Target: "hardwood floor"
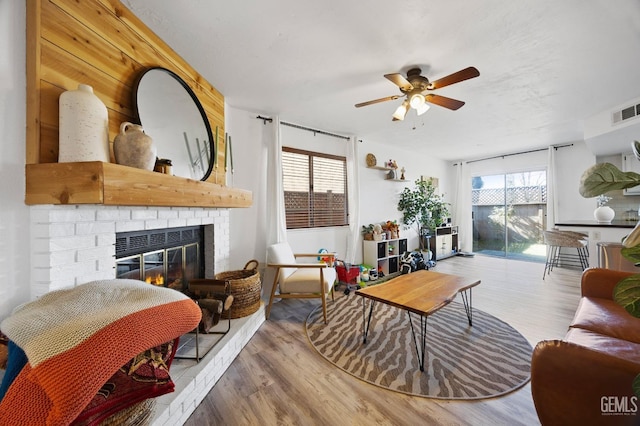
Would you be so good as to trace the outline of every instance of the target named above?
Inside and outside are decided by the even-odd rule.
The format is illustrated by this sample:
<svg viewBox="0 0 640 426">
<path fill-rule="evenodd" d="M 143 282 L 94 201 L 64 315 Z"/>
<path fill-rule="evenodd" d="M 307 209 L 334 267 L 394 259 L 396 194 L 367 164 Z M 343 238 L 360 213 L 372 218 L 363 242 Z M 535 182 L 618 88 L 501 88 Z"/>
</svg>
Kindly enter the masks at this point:
<svg viewBox="0 0 640 426">
<path fill-rule="evenodd" d="M 270 318 L 258 331 L 185 424 L 189 426 L 216 425 L 406 425 L 532 425 L 539 424 L 533 403 L 529 384 L 505 396 L 479 401 L 449 401 L 410 396 L 382 389 L 361 381 L 338 369 L 321 357 L 308 342 L 304 328 L 306 316 L 320 302 L 289 299 L 275 304 Z M 572 318 L 579 300 L 580 271 L 557 268 L 542 281 L 544 265 L 482 256 L 472 257 L 455 257 L 438 262 L 435 271 L 480 278 L 482 283 L 473 290 L 473 307 L 494 315 L 513 326 L 535 346 L 538 341 L 563 337 Z M 344 297 L 340 291 L 335 297 Z"/>
</svg>

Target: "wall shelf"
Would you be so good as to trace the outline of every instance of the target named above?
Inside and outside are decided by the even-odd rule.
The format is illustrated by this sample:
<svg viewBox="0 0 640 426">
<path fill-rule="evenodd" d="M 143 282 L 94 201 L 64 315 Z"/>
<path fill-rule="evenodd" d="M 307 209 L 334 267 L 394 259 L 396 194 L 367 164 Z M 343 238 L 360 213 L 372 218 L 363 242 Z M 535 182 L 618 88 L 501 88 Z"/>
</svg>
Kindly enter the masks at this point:
<svg viewBox="0 0 640 426">
<path fill-rule="evenodd" d="M 381 170 L 387 172 L 392 171 L 396 171 L 396 176 L 398 172 L 396 168 L 389 167 L 383 166 L 367 166 L 367 168 L 378 170 Z M 391 179 L 386 178 L 385 180 L 399 182 L 405 182 L 408 180 L 404 179 L 401 179 L 397 178 Z"/>
<path fill-rule="evenodd" d="M 229 208 L 250 207 L 252 203 L 252 195 L 251 191 L 229 187 L 213 183 L 183 178 L 111 163 L 97 162 L 78 162 L 76 163 L 47 163 L 26 165 L 26 194 L 25 201 L 26 205 L 47 204 L 94 204 L 132 206 L 206 207 L 211 208 Z"/>
</svg>

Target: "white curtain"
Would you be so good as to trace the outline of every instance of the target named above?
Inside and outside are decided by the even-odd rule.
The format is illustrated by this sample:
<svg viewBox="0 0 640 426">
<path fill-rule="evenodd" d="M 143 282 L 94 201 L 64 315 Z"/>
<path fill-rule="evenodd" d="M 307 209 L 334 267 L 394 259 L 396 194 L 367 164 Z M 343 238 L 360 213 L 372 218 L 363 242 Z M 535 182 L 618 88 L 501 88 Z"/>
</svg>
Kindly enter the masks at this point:
<svg viewBox="0 0 640 426">
<path fill-rule="evenodd" d="M 272 128 L 272 138 L 268 146 L 269 151 L 268 155 L 267 184 L 267 246 L 287 240 L 286 233 L 286 220 L 284 202 L 284 195 L 282 173 L 281 167 L 282 161 L 282 146 L 279 117 L 273 117 Z"/>
<path fill-rule="evenodd" d="M 267 146 L 267 171 L 266 194 L 266 241 L 265 254 L 267 248 L 273 244 L 287 241 L 283 183 L 281 167 L 282 159 L 282 144 L 280 128 L 280 121 L 278 117 L 274 117 L 270 127 L 271 132 L 265 137 Z M 273 268 L 265 268 L 263 276 L 262 295 L 263 299 L 268 300 L 272 287 L 275 274 Z M 268 258 L 265 262 L 269 262 Z"/>
<path fill-rule="evenodd" d="M 357 141 L 355 137 L 350 137 L 347 143 L 346 157 L 347 161 L 348 206 L 349 222 L 349 231 L 347 235 L 347 239 L 345 261 L 349 263 L 355 263 L 357 249 L 360 242 L 359 203 L 360 196 L 359 189 L 360 185 L 358 179 L 359 174 L 357 158 L 358 158 L 358 152 Z"/>
<path fill-rule="evenodd" d="M 547 187 L 547 215 L 546 219 L 547 223 L 547 229 L 552 229 L 555 225 L 555 218 L 557 210 L 557 198 L 555 188 L 556 160 L 556 152 L 557 148 L 554 146 L 549 146 L 548 151 L 547 179 L 546 183 Z"/>
<path fill-rule="evenodd" d="M 471 252 L 473 246 L 472 231 L 472 222 L 471 179 L 469 173 L 467 162 L 459 161 L 456 166 L 456 188 L 455 205 L 452 218 L 453 224 L 458 226 L 458 242 L 460 251 Z"/>
</svg>

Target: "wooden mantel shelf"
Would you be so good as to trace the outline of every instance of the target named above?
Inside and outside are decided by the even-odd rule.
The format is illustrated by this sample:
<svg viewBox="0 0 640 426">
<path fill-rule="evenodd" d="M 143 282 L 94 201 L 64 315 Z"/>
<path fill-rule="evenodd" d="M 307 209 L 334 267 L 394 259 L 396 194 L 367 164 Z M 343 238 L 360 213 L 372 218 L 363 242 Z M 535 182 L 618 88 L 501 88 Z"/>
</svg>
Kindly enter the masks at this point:
<svg viewBox="0 0 640 426">
<path fill-rule="evenodd" d="M 229 208 L 248 207 L 252 205 L 252 191 L 228 187 L 213 183 L 193 180 L 110 163 L 98 162 L 79 162 L 77 163 L 46 163 L 26 165 L 26 194 L 25 201 L 26 205 L 47 204 L 99 204 L 115 206 L 155 206 Z"/>
</svg>

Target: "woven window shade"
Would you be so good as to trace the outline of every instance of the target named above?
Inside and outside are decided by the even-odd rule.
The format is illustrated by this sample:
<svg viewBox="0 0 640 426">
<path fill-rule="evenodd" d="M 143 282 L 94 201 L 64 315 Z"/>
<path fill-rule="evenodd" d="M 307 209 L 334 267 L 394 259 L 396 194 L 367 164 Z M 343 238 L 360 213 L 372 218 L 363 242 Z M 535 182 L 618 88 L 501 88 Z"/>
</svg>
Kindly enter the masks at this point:
<svg viewBox="0 0 640 426">
<path fill-rule="evenodd" d="M 283 147 L 283 181 L 287 228 L 289 229 L 334 226 L 348 225 L 346 187 L 346 162 L 344 158 L 297 150 Z"/>
</svg>

